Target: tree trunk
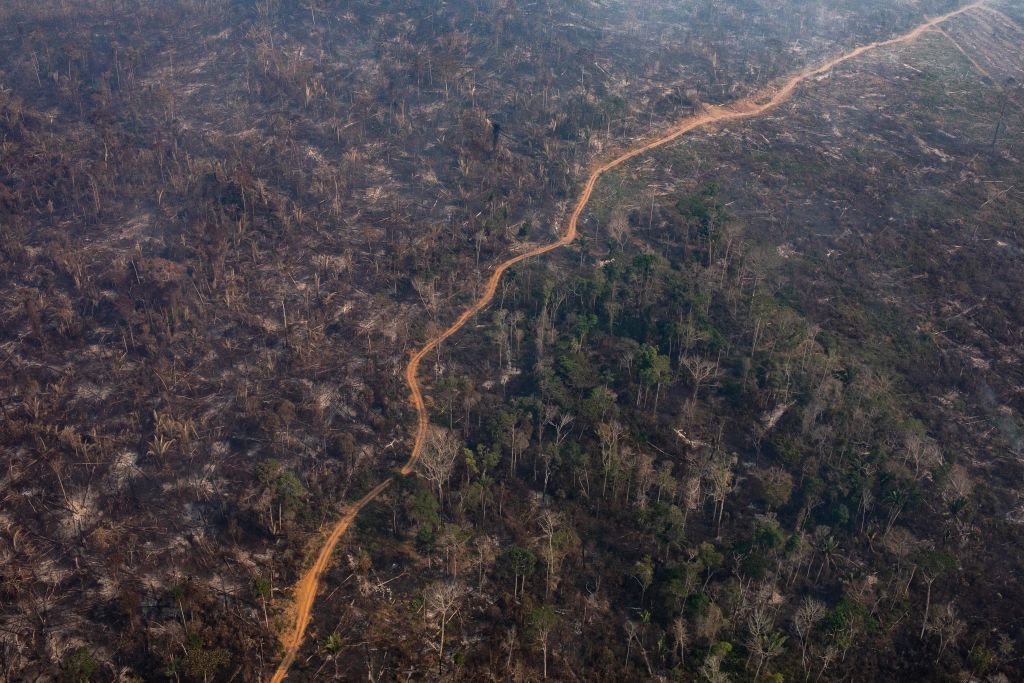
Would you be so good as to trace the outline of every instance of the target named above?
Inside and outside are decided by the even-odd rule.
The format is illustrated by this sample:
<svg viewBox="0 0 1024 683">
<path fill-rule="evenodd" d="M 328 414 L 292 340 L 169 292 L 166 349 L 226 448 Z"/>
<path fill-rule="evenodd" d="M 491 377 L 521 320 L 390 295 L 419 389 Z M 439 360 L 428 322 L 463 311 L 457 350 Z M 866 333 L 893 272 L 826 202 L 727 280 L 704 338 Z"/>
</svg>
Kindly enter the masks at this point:
<svg viewBox="0 0 1024 683">
<path fill-rule="evenodd" d="M 930 606 L 930 597 L 932 585 L 935 579 L 926 577 L 927 586 L 926 601 L 922 626 L 920 633 L 919 638 L 923 640 L 927 626 Z"/>
<path fill-rule="evenodd" d="M 446 623 L 445 618 L 446 614 L 442 613 L 441 624 L 441 629 L 439 645 L 439 653 L 438 672 L 440 678 L 443 670 L 443 654 L 445 630 Z"/>
</svg>

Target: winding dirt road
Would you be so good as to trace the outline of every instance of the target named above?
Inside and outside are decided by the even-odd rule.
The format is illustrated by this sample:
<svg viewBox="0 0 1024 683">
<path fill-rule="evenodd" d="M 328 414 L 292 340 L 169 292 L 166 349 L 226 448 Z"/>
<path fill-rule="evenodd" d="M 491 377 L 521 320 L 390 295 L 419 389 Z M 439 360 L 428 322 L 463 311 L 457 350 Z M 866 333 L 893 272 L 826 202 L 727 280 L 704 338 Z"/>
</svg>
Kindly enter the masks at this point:
<svg viewBox="0 0 1024 683">
<path fill-rule="evenodd" d="M 502 277 L 509 268 L 523 261 L 537 257 L 569 244 L 576 239 L 578 220 L 585 209 L 600 177 L 607 172 L 642 154 L 666 144 L 695 129 L 716 123 L 740 120 L 758 116 L 786 101 L 803 81 L 825 73 L 837 66 L 870 51 L 912 41 L 939 24 L 984 4 L 981 0 L 927 21 L 910 31 L 894 38 L 858 47 L 827 62 L 794 75 L 774 89 L 757 94 L 730 106 L 707 107 L 704 112 L 684 119 L 663 136 L 637 146 L 594 168 L 589 175 L 562 236 L 555 241 L 510 258 L 495 268 L 478 299 L 445 330 L 427 342 L 411 356 L 405 374 L 411 393 L 411 400 L 417 413 L 417 426 L 414 445 L 408 461 L 400 470 L 403 475 L 411 474 L 424 448 L 429 424 L 426 409 L 417 376 L 421 361 L 461 328 L 492 301 Z M 325 539 L 316 559 L 297 584 L 295 590 L 295 620 L 292 630 L 282 640 L 285 654 L 270 683 L 279 683 L 285 679 L 303 641 L 319 585 L 320 576 L 329 564 L 335 547 L 360 511 L 388 488 L 392 480 L 387 478 L 349 507 Z"/>
</svg>

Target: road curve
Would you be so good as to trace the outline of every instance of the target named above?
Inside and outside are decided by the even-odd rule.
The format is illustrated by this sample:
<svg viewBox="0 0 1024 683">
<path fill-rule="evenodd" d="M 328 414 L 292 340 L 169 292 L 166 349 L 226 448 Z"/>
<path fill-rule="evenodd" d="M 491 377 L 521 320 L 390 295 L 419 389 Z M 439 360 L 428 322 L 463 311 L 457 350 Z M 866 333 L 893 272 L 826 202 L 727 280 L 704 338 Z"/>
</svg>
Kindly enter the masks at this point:
<svg viewBox="0 0 1024 683">
<path fill-rule="evenodd" d="M 409 459 L 399 472 L 404 475 L 411 475 L 424 447 L 429 425 L 428 417 L 417 375 L 421 361 L 492 302 L 502 277 L 507 270 L 520 262 L 540 256 L 573 242 L 577 235 L 578 220 L 589 202 L 599 178 L 607 172 L 638 156 L 668 143 L 693 130 L 715 123 L 746 119 L 758 116 L 786 101 L 803 81 L 826 72 L 869 51 L 912 41 L 943 22 L 985 4 L 980 0 L 943 15 L 931 19 L 902 35 L 856 48 L 818 66 L 799 72 L 774 89 L 759 93 L 732 105 L 707 107 L 703 112 L 683 119 L 662 136 L 637 146 L 604 163 L 593 168 L 586 181 L 563 234 L 555 241 L 517 255 L 499 264 L 488 279 L 478 299 L 445 330 L 429 340 L 411 356 L 405 374 L 417 416 L 415 440 Z M 285 654 L 270 683 L 282 683 L 303 641 L 322 573 L 330 562 L 335 547 L 361 510 L 387 489 L 391 482 L 390 478 L 383 481 L 350 506 L 325 539 L 315 561 L 295 587 L 295 618 L 292 630 L 282 638 Z"/>
</svg>

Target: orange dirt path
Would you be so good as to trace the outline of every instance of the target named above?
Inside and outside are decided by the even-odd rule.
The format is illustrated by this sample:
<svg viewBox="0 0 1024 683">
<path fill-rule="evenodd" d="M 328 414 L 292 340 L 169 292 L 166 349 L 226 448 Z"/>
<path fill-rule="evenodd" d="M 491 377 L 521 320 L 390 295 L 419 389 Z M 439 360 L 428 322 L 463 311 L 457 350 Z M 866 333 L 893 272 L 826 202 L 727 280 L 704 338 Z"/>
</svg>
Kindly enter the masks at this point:
<svg viewBox="0 0 1024 683">
<path fill-rule="evenodd" d="M 638 156 L 666 144 L 695 129 L 719 122 L 742 120 L 758 116 L 786 101 L 803 81 L 826 72 L 869 51 L 912 41 L 939 24 L 984 4 L 984 0 L 980 0 L 927 21 L 910 31 L 894 38 L 858 47 L 823 64 L 797 73 L 772 90 L 756 94 L 731 106 L 714 106 L 706 108 L 704 112 L 685 118 L 660 137 L 639 145 L 592 169 L 583 187 L 564 233 L 555 241 L 512 257 L 498 265 L 489 277 L 479 298 L 445 330 L 429 340 L 411 356 L 405 374 L 411 393 L 411 400 L 417 413 L 417 425 L 414 444 L 409 459 L 399 472 L 404 475 L 411 475 L 424 447 L 429 425 L 428 417 L 417 375 L 422 360 L 458 331 L 492 301 L 502 277 L 507 270 L 520 262 L 540 256 L 573 242 L 577 235 L 577 224 L 593 193 L 597 182 L 602 175 Z M 349 528 L 359 512 L 388 488 L 392 480 L 387 478 L 349 507 L 324 540 L 316 559 L 297 584 L 295 590 L 295 621 L 292 629 L 282 640 L 285 650 L 284 657 L 270 683 L 282 683 L 303 641 L 319 586 L 320 576 L 329 564 L 336 545 Z"/>
</svg>

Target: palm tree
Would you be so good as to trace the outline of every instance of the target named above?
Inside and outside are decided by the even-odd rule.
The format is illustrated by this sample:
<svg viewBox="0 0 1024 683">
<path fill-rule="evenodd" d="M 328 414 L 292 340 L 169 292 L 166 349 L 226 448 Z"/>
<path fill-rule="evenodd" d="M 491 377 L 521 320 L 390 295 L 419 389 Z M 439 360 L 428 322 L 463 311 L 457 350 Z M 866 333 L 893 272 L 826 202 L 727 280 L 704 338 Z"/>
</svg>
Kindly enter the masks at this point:
<svg viewBox="0 0 1024 683">
<path fill-rule="evenodd" d="M 838 555 L 839 547 L 838 541 L 833 535 L 829 534 L 821 539 L 817 548 L 822 556 L 822 561 L 815 579 L 815 585 L 822 574 L 822 571 L 833 566 Z"/>
<path fill-rule="evenodd" d="M 756 640 L 754 646 L 754 653 L 758 655 L 759 661 L 754 678 L 755 683 L 764 665 L 769 660 L 779 655 L 783 652 L 787 636 L 779 631 L 770 631 L 772 632 L 761 634 Z"/>
</svg>

